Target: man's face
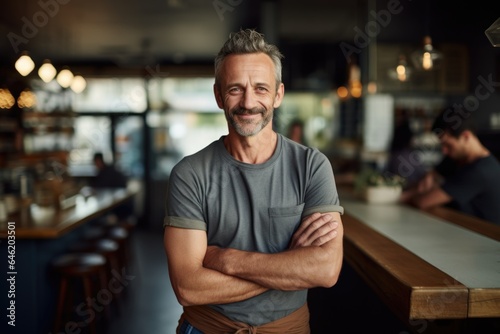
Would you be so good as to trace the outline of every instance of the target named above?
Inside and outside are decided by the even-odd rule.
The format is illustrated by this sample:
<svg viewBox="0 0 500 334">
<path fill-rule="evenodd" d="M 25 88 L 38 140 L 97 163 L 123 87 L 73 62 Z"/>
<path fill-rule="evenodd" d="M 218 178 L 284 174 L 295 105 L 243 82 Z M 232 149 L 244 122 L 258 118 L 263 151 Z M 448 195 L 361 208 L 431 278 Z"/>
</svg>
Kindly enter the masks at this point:
<svg viewBox="0 0 500 334">
<path fill-rule="evenodd" d="M 442 153 L 455 160 L 462 160 L 466 158 L 465 145 L 465 141 L 466 139 L 463 133 L 458 137 L 455 137 L 445 132 L 440 138 L 441 146 Z"/>
<path fill-rule="evenodd" d="M 230 127 L 236 131 L 239 135 L 247 137 L 255 135 L 263 129 L 267 127 L 272 128 L 271 122 L 273 115 L 273 110 L 281 104 L 284 91 L 283 83 L 276 89 L 275 72 L 274 65 L 270 57 L 262 53 L 256 53 L 254 54 L 237 54 L 228 56 L 224 61 L 221 68 L 219 80 L 219 84 L 214 86 L 215 96 L 219 107 L 225 111 L 225 115 Z"/>
</svg>

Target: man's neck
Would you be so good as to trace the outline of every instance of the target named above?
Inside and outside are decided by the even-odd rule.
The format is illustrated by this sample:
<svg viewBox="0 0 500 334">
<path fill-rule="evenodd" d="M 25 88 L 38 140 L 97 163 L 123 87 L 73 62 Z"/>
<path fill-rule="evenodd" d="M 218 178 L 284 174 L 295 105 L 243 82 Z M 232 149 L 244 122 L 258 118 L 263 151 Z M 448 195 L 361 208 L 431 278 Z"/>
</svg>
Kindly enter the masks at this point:
<svg viewBox="0 0 500 334">
<path fill-rule="evenodd" d="M 273 130 L 269 131 L 262 131 L 255 136 L 243 137 L 231 131 L 224 139 L 224 145 L 227 151 L 237 160 L 251 164 L 258 164 L 263 163 L 270 159 L 274 153 L 277 145 L 277 134 Z"/>
<path fill-rule="evenodd" d="M 490 155 L 490 151 L 480 143 L 476 143 L 478 144 L 474 146 L 474 148 L 469 155 L 466 160 L 465 163 L 469 164 L 479 159 L 486 157 Z"/>
</svg>

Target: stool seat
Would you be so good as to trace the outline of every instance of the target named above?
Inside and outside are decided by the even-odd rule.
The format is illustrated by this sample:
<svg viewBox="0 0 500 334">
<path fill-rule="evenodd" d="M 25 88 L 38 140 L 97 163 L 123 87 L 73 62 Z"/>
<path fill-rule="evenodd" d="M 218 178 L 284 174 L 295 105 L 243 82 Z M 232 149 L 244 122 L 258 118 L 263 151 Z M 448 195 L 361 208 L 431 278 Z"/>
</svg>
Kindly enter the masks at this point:
<svg viewBox="0 0 500 334">
<path fill-rule="evenodd" d="M 106 254 L 111 253 L 118 251 L 119 247 L 118 243 L 111 239 L 98 239 L 92 240 L 88 240 L 80 241 L 70 246 L 69 250 L 73 252 L 93 252 L 102 253 Z"/>
<path fill-rule="evenodd" d="M 105 266 L 106 262 L 106 258 L 100 254 L 90 253 L 70 253 L 59 256 L 52 263 L 53 267 L 59 272 L 63 274 L 72 276 L 79 275 L 96 272 L 100 270 Z"/>
<path fill-rule="evenodd" d="M 115 226 L 110 228 L 109 228 L 106 234 L 109 237 L 114 240 L 124 240 L 128 238 L 129 237 L 129 233 L 125 227 L 119 226 Z"/>
</svg>

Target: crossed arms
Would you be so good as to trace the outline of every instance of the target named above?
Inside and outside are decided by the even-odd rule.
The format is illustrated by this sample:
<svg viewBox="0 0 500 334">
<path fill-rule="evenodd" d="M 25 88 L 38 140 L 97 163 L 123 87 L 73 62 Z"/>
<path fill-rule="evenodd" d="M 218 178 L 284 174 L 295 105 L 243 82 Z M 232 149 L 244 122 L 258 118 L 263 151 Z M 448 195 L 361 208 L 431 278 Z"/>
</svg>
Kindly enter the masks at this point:
<svg viewBox="0 0 500 334">
<path fill-rule="evenodd" d="M 288 290 L 297 290 L 315 287 L 332 287 L 336 282 L 341 269 L 343 254 L 343 227 L 339 212 L 332 212 L 324 214 L 316 213 L 304 218 L 293 236 L 288 250 L 272 254 L 244 251 L 207 245 L 206 231 L 165 226 L 164 237 L 164 247 L 167 255 L 170 279 L 179 303 L 184 306 L 228 303 L 244 300 L 262 293 L 269 289 Z"/>
</svg>

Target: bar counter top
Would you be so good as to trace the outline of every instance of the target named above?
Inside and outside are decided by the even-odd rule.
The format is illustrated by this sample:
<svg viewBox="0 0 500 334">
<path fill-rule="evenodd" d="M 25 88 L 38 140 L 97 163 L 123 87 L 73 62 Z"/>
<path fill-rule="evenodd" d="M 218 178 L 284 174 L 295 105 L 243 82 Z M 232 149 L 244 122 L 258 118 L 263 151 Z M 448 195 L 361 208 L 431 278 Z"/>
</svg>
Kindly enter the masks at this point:
<svg viewBox="0 0 500 334">
<path fill-rule="evenodd" d="M 401 204 L 371 204 L 356 198 L 350 193 L 339 190 L 341 204 L 345 210 L 343 218 L 345 233 L 344 238 L 345 258 L 365 281 L 400 319 L 407 322 L 416 319 L 455 319 L 500 317 L 500 226 L 445 208 L 437 208 L 425 211 Z"/>
<path fill-rule="evenodd" d="M 0 222 L 0 238 L 6 238 L 9 230 L 15 228 L 15 235 L 16 239 L 43 239 L 58 238 L 88 221 L 100 216 L 106 212 L 122 204 L 133 197 L 137 192 L 137 190 L 131 189 L 98 189 L 85 196 L 81 195 L 77 195 L 75 199 L 75 205 L 64 210 L 49 206 L 43 207 L 32 204 L 23 208 L 14 214 L 10 215 L 6 221 Z"/>
</svg>

